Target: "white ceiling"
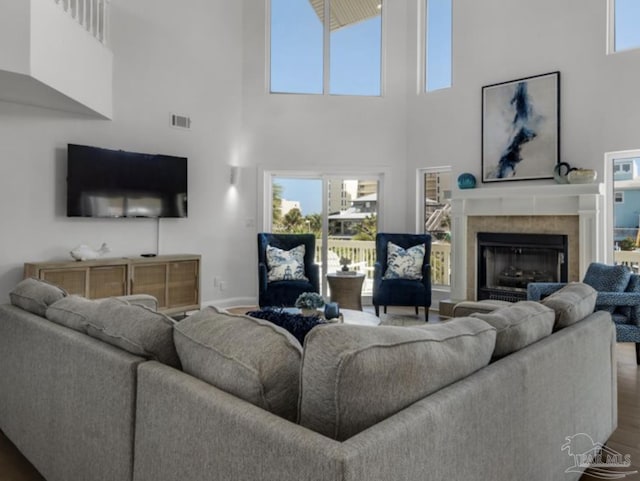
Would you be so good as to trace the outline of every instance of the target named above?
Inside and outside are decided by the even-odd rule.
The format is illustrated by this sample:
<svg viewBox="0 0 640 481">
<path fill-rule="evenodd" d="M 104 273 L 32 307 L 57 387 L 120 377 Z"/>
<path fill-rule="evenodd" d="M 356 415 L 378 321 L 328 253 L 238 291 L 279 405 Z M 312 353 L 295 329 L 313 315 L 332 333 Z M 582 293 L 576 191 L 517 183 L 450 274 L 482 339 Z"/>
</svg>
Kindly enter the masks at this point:
<svg viewBox="0 0 640 481">
<path fill-rule="evenodd" d="M 331 0 L 331 18 L 330 29 L 333 31 L 348 25 L 363 21 L 381 14 L 381 10 L 378 6 L 382 4 L 382 0 Z M 309 0 L 321 21 L 324 19 L 324 0 Z"/>
</svg>

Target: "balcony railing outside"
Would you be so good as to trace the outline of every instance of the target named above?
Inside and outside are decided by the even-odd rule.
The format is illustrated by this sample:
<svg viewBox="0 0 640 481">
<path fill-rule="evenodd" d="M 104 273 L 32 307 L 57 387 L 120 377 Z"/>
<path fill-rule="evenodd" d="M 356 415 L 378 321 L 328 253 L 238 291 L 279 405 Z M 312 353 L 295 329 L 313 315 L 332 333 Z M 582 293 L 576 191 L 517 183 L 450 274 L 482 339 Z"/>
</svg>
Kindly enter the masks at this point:
<svg viewBox="0 0 640 481">
<path fill-rule="evenodd" d="M 635 274 L 640 273 L 640 251 L 624 251 L 620 250 L 618 251 L 614 251 L 614 263 L 618 265 L 625 265 L 629 267 Z"/>
<path fill-rule="evenodd" d="M 362 295 L 372 295 L 374 265 L 376 258 L 375 241 L 360 241 L 328 238 L 329 257 L 328 261 L 327 272 L 331 273 L 341 268 L 339 261 L 340 257 L 346 257 L 352 260 L 349 269 L 366 274 Z M 433 242 L 431 248 L 431 258 L 432 286 L 450 287 L 451 271 L 451 247 L 450 243 Z M 316 239 L 315 262 L 321 265 L 322 240 Z"/>
<path fill-rule="evenodd" d="M 103 44 L 107 44 L 107 38 L 108 18 L 109 14 L 108 9 L 109 0 L 52 0 L 57 4 L 94 37 Z"/>
</svg>

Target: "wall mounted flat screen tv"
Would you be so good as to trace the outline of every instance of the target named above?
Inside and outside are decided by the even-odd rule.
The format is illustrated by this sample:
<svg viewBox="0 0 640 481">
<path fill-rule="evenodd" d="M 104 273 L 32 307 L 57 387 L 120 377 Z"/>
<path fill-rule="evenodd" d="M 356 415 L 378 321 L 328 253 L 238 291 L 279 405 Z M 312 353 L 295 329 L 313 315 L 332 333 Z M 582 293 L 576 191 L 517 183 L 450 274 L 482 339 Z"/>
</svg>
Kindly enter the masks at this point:
<svg viewBox="0 0 640 481">
<path fill-rule="evenodd" d="M 67 169 L 67 217 L 187 217 L 187 158 L 164 155 L 138 153 L 72 144 L 68 144 Z"/>
</svg>

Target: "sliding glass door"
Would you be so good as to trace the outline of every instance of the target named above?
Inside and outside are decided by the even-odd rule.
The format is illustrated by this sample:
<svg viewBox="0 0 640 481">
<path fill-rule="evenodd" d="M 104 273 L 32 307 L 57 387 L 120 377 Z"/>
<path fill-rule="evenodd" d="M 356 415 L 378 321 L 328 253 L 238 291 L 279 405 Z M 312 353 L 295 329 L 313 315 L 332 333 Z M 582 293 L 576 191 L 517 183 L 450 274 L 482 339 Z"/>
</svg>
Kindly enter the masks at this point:
<svg viewBox="0 0 640 481">
<path fill-rule="evenodd" d="M 341 259 L 348 264 L 349 269 L 365 275 L 361 295 L 371 296 L 373 273 L 373 266 L 375 262 L 375 237 L 378 227 L 379 177 L 375 175 L 364 175 L 351 176 L 324 174 L 312 175 L 290 174 L 273 172 L 269 174 L 269 187 L 265 201 L 271 208 L 265 220 L 265 230 L 280 233 L 313 233 L 316 237 L 316 261 L 322 268 L 321 290 L 324 295 L 330 295 L 326 281 L 326 275 L 341 269 Z"/>
</svg>

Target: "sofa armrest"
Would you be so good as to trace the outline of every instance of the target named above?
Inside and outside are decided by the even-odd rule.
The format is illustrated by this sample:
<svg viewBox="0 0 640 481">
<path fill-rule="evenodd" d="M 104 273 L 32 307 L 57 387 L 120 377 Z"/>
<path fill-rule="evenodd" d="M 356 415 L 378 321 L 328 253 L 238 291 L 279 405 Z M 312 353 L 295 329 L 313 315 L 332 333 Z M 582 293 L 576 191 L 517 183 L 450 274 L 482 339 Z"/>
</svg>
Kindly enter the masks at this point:
<svg viewBox="0 0 640 481">
<path fill-rule="evenodd" d="M 566 285 L 566 283 L 529 283 L 527 287 L 527 300 L 535 301 L 539 301 L 551 294 L 552 294 Z"/>
<path fill-rule="evenodd" d="M 379 262 L 375 262 L 374 267 L 374 288 L 379 287 L 382 280 L 383 274 L 384 276 L 383 268 L 382 264 Z"/>
<path fill-rule="evenodd" d="M 424 264 L 422 268 L 422 282 L 425 287 L 425 288 L 430 289 L 431 287 L 431 268 L 430 264 Z"/>
<path fill-rule="evenodd" d="M 636 306 L 640 305 L 640 292 L 598 292 L 596 300 L 596 306 L 614 306 L 618 307 L 627 306 Z"/>
<path fill-rule="evenodd" d="M 319 279 L 319 268 L 318 264 L 310 264 L 307 269 L 307 276 L 310 282 L 314 288 L 315 292 L 320 292 Z"/>
<path fill-rule="evenodd" d="M 267 287 L 267 268 L 266 264 L 262 263 L 258 263 L 258 276 L 259 292 L 262 293 L 266 291 Z"/>
</svg>

